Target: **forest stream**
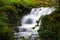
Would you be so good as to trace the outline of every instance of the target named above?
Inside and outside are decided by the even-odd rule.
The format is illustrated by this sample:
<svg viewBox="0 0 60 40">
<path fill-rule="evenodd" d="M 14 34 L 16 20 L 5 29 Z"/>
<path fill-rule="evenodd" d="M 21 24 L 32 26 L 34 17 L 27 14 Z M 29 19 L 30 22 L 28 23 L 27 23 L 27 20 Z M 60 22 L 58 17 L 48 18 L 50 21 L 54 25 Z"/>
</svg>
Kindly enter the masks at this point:
<svg viewBox="0 0 60 40">
<path fill-rule="evenodd" d="M 40 27 L 41 22 L 41 18 L 42 16 L 51 14 L 51 12 L 52 12 L 56 9 L 52 7 L 53 8 L 46 7 L 42 7 L 40 8 L 33 8 L 30 13 L 22 17 L 21 22 L 22 26 L 18 26 L 19 30 L 20 31 L 15 33 L 15 38 L 16 36 L 17 40 L 23 40 L 21 39 L 28 40 L 39 40 L 39 37 L 38 32 L 37 32 Z"/>
</svg>

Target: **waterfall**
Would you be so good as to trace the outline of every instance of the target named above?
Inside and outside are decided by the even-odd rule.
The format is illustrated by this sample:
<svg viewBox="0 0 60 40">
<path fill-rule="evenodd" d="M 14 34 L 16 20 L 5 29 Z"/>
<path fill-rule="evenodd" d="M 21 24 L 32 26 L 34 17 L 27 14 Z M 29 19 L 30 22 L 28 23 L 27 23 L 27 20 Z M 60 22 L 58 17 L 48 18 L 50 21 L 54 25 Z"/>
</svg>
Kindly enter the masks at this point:
<svg viewBox="0 0 60 40">
<path fill-rule="evenodd" d="M 40 8 L 33 8 L 30 13 L 24 16 L 21 21 L 22 25 L 22 27 L 27 28 L 29 27 L 30 28 L 34 27 L 37 23 L 35 22 L 38 21 L 41 16 L 50 14 L 52 12 L 56 9 L 47 7 L 42 7 Z"/>
<path fill-rule="evenodd" d="M 41 21 L 40 18 L 40 17 L 44 15 L 48 15 L 52 13 L 50 12 L 52 12 L 56 9 L 55 8 L 43 7 L 39 8 L 33 8 L 30 13 L 24 16 L 23 17 L 21 21 L 22 25 L 23 26 L 18 26 L 19 30 L 18 36 L 20 37 L 23 36 L 27 39 L 30 37 L 28 36 L 34 35 L 36 35 L 31 38 L 32 40 L 35 40 L 33 39 L 32 38 L 37 37 L 39 36 L 37 36 L 38 34 L 37 30 L 41 27 L 40 26 L 41 22 L 39 21 Z M 36 27 L 34 29 L 31 28 Z M 35 27 L 36 24 L 37 26 Z M 38 22 L 38 25 L 37 24 Z M 38 39 L 37 38 L 37 40 L 38 40 Z"/>
</svg>

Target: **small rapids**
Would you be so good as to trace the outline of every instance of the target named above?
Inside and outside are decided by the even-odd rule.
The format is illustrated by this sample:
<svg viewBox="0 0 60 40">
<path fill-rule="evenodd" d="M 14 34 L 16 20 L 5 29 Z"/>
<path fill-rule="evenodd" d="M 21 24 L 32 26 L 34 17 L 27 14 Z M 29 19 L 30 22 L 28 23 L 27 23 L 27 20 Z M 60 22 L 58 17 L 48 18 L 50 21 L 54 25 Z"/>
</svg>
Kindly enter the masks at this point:
<svg viewBox="0 0 60 40">
<path fill-rule="evenodd" d="M 56 9 L 55 8 L 43 7 L 39 8 L 33 8 L 30 13 L 22 17 L 21 24 L 22 22 L 22 26 L 18 26 L 19 30 L 19 32 L 14 34 L 19 38 L 16 40 L 23 40 L 20 38 L 23 38 L 27 40 L 39 40 L 39 36 L 37 31 L 40 27 L 41 21 L 40 17 L 44 15 L 48 15 L 52 13 L 50 12 L 52 12 Z M 34 28 L 33 29 L 33 27 L 34 27 Z"/>
</svg>

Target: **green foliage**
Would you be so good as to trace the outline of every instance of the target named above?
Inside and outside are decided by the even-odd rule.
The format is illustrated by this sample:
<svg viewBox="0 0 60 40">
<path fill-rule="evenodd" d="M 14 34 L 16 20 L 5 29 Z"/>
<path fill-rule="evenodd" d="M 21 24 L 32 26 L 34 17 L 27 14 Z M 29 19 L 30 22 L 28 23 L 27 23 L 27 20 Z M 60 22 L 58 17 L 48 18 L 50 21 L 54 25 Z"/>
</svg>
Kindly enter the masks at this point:
<svg viewBox="0 0 60 40">
<path fill-rule="evenodd" d="M 31 9 L 34 8 L 44 6 L 49 6 L 48 2 L 49 4 L 49 2 L 46 1 L 46 2 L 41 1 L 37 0 L 39 1 L 33 0 L 0 0 L 0 39 L 2 40 L 14 40 L 12 39 L 13 35 L 13 30 L 9 28 L 17 27 L 15 26 L 19 25 L 19 21 L 22 19 L 20 18 L 30 12 Z M 51 4 L 50 3 L 50 5 L 51 5 Z M 21 22 L 20 23 L 21 25 Z M 4 39 L 2 39 L 2 38 L 3 38 Z"/>
<path fill-rule="evenodd" d="M 42 18 L 41 23 L 42 21 L 40 29 L 38 30 L 39 34 L 41 40 L 60 40 L 60 8 L 57 8 L 57 10 L 55 10 L 52 14 L 44 16 Z"/>
<path fill-rule="evenodd" d="M 8 24 L 7 25 L 8 20 L 6 19 L 8 19 L 6 14 L 4 13 L 6 12 L 2 12 L 2 14 L 0 14 L 0 40 L 13 40 L 13 34 L 14 36 L 13 31 L 13 30 L 8 27 L 7 28 Z"/>
<path fill-rule="evenodd" d="M 1 0 L 0 3 L 0 14 L 2 14 L 2 13 L 7 15 L 7 19 L 8 17 L 7 21 L 9 21 L 7 23 L 10 27 L 14 27 L 18 25 L 19 25 L 20 18 L 24 15 L 26 15 L 31 9 L 33 7 L 37 7 L 38 2 L 34 2 L 31 0 Z M 35 5 L 36 6 L 34 6 L 34 5 Z M 26 10 L 27 10 L 27 11 L 26 12 Z M 20 24 L 21 24 L 21 23 L 20 22 Z"/>
<path fill-rule="evenodd" d="M 32 0 L 31 1 L 29 0 L 31 2 L 28 2 L 28 0 L 25 1 L 25 0 L 24 1 L 20 0 L 0 0 L 0 40 L 13 40 L 13 34 L 14 36 L 13 31 L 13 29 L 12 31 L 13 27 L 17 26 L 21 17 L 29 12 L 31 8 L 29 7 L 35 7 L 32 5 L 35 5 L 32 1 Z M 11 28 L 12 26 L 12 30 Z M 34 4 L 32 4 L 32 3 L 33 3 Z"/>
<path fill-rule="evenodd" d="M 0 40 L 14 40 L 14 36 L 12 35 L 14 35 L 13 30 L 12 30 L 8 27 L 5 26 L 1 28 L 0 31 Z"/>
<path fill-rule="evenodd" d="M 49 6 L 51 7 L 52 6 L 53 7 L 58 6 L 58 1 L 56 0 L 47 0 Z"/>
<path fill-rule="evenodd" d="M 1 13 L 3 14 L 0 14 L 0 27 L 1 27 L 5 26 L 7 22 L 7 18 L 5 14 Z"/>
<path fill-rule="evenodd" d="M 21 17 L 29 13 L 32 8 L 34 8 L 44 6 L 49 6 L 50 5 L 49 2 L 52 3 L 52 5 L 54 1 L 55 3 L 55 0 L 50 2 L 51 1 L 48 2 L 47 0 L 46 1 L 42 0 L 44 1 L 36 0 L 38 1 L 34 0 L 1 0 L 0 3 L 0 14 L 2 14 L 2 13 L 6 14 L 8 19 L 7 18 L 8 22 L 7 24 L 11 27 L 14 27 L 18 25 L 19 25 L 19 21 L 21 20 Z M 20 23 L 21 25 L 21 22 Z"/>
</svg>

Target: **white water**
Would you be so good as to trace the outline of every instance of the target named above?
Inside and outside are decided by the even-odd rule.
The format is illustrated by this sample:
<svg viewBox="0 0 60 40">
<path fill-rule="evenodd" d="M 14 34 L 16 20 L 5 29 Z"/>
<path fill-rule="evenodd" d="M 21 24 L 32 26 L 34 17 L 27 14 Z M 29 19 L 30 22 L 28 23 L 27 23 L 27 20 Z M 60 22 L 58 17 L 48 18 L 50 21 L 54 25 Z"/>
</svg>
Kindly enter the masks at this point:
<svg viewBox="0 0 60 40">
<path fill-rule="evenodd" d="M 49 8 L 49 7 L 33 8 L 29 14 L 26 15 L 22 18 L 21 23 L 22 23 L 22 26 L 18 26 L 20 31 L 24 28 L 27 29 L 27 31 L 24 31 L 24 32 L 23 31 L 18 33 L 19 34 L 19 38 L 22 35 L 27 37 L 30 36 L 30 35 L 35 33 L 35 34 L 39 32 L 36 31 L 40 28 L 40 24 L 41 24 L 41 22 L 39 22 L 38 26 L 35 27 L 35 25 L 37 25 L 36 21 L 38 21 L 40 17 L 44 15 L 47 15 L 49 14 L 55 10 L 54 8 Z M 33 27 L 35 27 L 35 29 L 32 29 Z M 40 20 L 40 21 L 42 21 Z M 28 31 L 28 30 L 30 30 Z"/>
<path fill-rule="evenodd" d="M 44 7 L 46 8 L 42 7 L 40 8 L 33 8 L 29 14 L 24 16 L 21 21 L 22 25 L 22 27 L 27 28 L 31 28 L 35 26 L 37 24 L 36 21 L 38 21 L 41 16 L 50 14 L 52 12 L 56 9 L 52 8 L 46 7 L 48 8 Z"/>
</svg>

